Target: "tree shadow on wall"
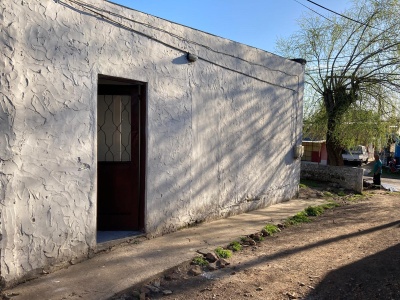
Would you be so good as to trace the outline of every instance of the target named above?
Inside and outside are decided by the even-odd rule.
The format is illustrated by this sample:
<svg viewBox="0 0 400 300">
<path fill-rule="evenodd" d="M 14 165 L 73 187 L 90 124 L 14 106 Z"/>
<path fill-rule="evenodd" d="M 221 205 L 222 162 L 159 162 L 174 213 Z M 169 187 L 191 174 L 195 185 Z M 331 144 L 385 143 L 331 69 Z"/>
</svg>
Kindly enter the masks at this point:
<svg viewBox="0 0 400 300">
<path fill-rule="evenodd" d="M 329 273 L 323 280 L 305 299 L 345 299 L 349 300 L 354 299 L 400 299 L 400 244 L 396 245 L 378 253 Z"/>
</svg>

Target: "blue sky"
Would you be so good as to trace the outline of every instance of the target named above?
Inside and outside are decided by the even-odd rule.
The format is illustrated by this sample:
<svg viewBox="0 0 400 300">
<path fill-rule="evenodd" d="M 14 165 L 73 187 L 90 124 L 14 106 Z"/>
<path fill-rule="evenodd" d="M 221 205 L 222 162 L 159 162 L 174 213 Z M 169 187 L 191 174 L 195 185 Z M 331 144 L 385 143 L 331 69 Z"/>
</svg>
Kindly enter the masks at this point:
<svg viewBox="0 0 400 300">
<path fill-rule="evenodd" d="M 329 15 L 329 11 L 324 10 L 305 0 L 251 0 L 247 1 L 231 0 L 204 0 L 200 1 L 186 0 L 109 0 L 112 2 L 171 21 L 239 42 L 271 52 L 275 52 L 275 44 L 278 37 L 287 37 L 298 30 L 297 19 L 305 12 L 310 12 L 307 8 L 298 3 L 299 2 L 326 16 Z M 342 12 L 346 8 L 350 7 L 352 1 L 346 0 L 315 0 L 316 3 L 338 12 Z"/>
</svg>

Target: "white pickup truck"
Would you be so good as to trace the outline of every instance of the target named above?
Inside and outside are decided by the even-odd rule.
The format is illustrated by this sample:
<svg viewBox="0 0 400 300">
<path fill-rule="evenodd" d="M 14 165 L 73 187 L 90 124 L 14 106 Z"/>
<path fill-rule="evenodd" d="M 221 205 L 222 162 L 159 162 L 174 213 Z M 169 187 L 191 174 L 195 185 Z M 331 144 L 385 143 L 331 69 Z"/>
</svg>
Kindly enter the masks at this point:
<svg viewBox="0 0 400 300">
<path fill-rule="evenodd" d="M 343 161 L 346 162 L 356 162 L 360 166 L 363 162 L 367 164 L 369 156 L 365 146 L 360 145 L 356 147 L 349 150 L 345 150 L 342 154 Z"/>
</svg>

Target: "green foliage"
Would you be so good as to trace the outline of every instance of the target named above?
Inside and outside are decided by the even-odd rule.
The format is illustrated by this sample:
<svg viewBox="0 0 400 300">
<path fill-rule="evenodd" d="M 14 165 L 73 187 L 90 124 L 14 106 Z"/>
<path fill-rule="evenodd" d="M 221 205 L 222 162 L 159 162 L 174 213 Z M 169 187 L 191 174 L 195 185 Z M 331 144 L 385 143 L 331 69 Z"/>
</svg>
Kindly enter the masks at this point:
<svg viewBox="0 0 400 300">
<path fill-rule="evenodd" d="M 347 201 L 354 202 L 361 200 L 367 196 L 369 195 L 367 194 L 354 194 L 356 195 L 352 195 L 346 199 Z"/>
<path fill-rule="evenodd" d="M 333 201 L 322 205 L 321 206 L 324 210 L 329 209 L 336 208 L 334 207 L 338 207 L 341 205 L 338 203 Z"/>
<path fill-rule="evenodd" d="M 315 108 L 313 104 L 312 110 L 306 110 L 306 108 L 304 112 L 303 129 L 303 136 L 304 136 L 313 140 L 323 140 L 326 138 L 327 126 L 327 115 L 324 107 L 319 106 L 319 108 Z M 304 104 L 307 106 L 307 103 Z"/>
<path fill-rule="evenodd" d="M 302 211 L 291 217 L 287 219 L 286 218 L 285 225 L 296 225 L 302 223 L 310 222 L 310 220 L 305 211 Z"/>
<path fill-rule="evenodd" d="M 300 189 L 305 188 L 306 188 L 308 187 L 304 184 L 300 183 L 299 186 Z"/>
<path fill-rule="evenodd" d="M 386 116 L 387 120 L 386 121 L 382 120 L 382 113 L 379 113 L 377 109 L 373 108 L 366 110 L 363 106 L 363 101 L 357 101 L 343 114 L 340 121 L 336 127 L 334 134 L 337 139 L 341 141 L 342 146 L 347 149 L 353 148 L 358 145 L 367 145 L 373 141 L 376 145 L 386 145 L 389 126 L 400 124 L 396 119 L 389 119 L 389 115 Z M 385 107 L 389 104 L 382 103 L 381 110 L 385 110 L 390 114 L 391 107 Z"/>
<path fill-rule="evenodd" d="M 257 242 L 260 242 L 265 240 L 264 236 L 260 235 L 261 236 L 257 236 L 254 240 Z"/>
<path fill-rule="evenodd" d="M 209 264 L 207 260 L 202 256 L 196 256 L 194 259 L 193 257 L 192 264 L 202 266 L 207 266 Z"/>
<path fill-rule="evenodd" d="M 352 7 L 343 13 L 350 18 L 364 21 L 359 23 L 332 14 L 322 18 L 312 12 L 303 16 L 299 21 L 300 30 L 287 39 L 280 39 L 276 45 L 280 55 L 287 57 L 300 57 L 307 60 L 305 82 L 304 125 L 303 136 L 315 139 L 326 139 L 329 163 L 335 165 L 341 162 L 341 150 L 360 144 L 364 145 L 372 143 L 378 148 L 386 146 L 389 125 L 399 125 L 399 114 L 397 110 L 400 90 L 400 60 L 399 56 L 400 42 L 398 36 L 400 25 L 398 18 L 400 14 L 400 2 L 396 0 L 354 0 Z"/>
<path fill-rule="evenodd" d="M 263 229 L 264 229 L 267 234 L 271 236 L 274 235 L 274 234 L 279 232 L 280 230 L 276 225 L 272 224 L 269 224 L 265 225 Z"/>
<path fill-rule="evenodd" d="M 241 246 L 240 242 L 236 241 L 232 242 L 229 245 L 230 248 L 235 252 L 242 250 L 242 244 Z"/>
<path fill-rule="evenodd" d="M 324 211 L 325 210 L 324 207 L 320 206 L 310 206 L 306 208 L 305 211 L 308 216 L 317 216 L 321 215 Z"/>
<path fill-rule="evenodd" d="M 324 191 L 323 193 L 325 197 L 333 197 L 334 196 L 331 192 L 327 191 Z"/>
<path fill-rule="evenodd" d="M 220 258 L 222 258 L 226 259 L 231 257 L 232 255 L 232 251 L 225 249 L 221 248 L 223 247 L 219 247 L 215 249 L 215 251 L 216 255 Z"/>
</svg>

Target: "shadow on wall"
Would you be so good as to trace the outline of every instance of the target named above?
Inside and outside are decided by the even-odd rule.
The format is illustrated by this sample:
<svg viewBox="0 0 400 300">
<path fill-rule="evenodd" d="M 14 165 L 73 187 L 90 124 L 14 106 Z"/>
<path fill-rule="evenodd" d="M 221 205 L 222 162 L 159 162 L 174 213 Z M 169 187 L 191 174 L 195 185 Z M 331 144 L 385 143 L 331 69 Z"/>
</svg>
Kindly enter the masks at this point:
<svg viewBox="0 0 400 300">
<path fill-rule="evenodd" d="M 400 299 L 400 243 L 394 246 L 376 254 L 334 271 L 331 271 L 323 280 L 305 299 L 345 299 L 349 300 L 354 299 Z M 376 288 L 376 284 L 369 285 L 368 282 L 376 282 L 379 281 L 379 289 Z"/>
<path fill-rule="evenodd" d="M 157 160 L 151 160 L 151 164 L 159 164 L 161 167 L 149 166 L 149 168 L 161 169 L 167 167 L 170 171 L 161 173 L 154 180 L 155 185 L 153 202 L 148 204 L 148 211 L 153 211 L 160 207 L 164 207 L 166 214 L 157 219 L 156 227 L 162 227 L 172 220 L 179 219 L 181 223 L 188 224 L 216 217 L 224 211 L 234 209 L 246 202 L 246 197 L 257 197 L 282 189 L 283 185 L 293 185 L 289 180 L 294 160 L 292 149 L 295 141 L 291 139 L 293 130 L 291 109 L 293 98 L 291 92 L 283 91 L 244 79 L 238 79 L 236 74 L 220 74 L 216 68 L 199 77 L 192 90 L 193 100 L 184 95 L 180 99 L 164 98 L 161 106 L 156 103 L 151 104 L 158 116 L 156 128 L 151 131 L 160 133 L 155 139 L 160 148 L 169 150 L 163 152 Z M 205 89 L 201 86 L 211 86 L 213 82 L 223 82 L 225 87 L 215 90 Z M 211 68 L 206 63 L 198 61 L 196 66 L 203 71 Z M 190 128 L 191 124 L 185 105 L 192 108 L 193 128 Z M 261 101 L 260 95 L 271 97 L 268 101 Z M 182 141 L 190 141 L 184 145 Z M 277 98 L 281 101 L 271 101 Z M 178 200 L 175 195 L 181 195 Z M 187 214 L 188 208 L 192 214 Z"/>
<path fill-rule="evenodd" d="M 25 95 L 27 104 L 33 96 L 33 89 L 41 82 L 63 74 L 67 79 L 63 82 L 58 80 L 43 88 L 42 93 L 51 96 L 37 98 L 37 106 L 42 110 L 25 119 L 40 119 L 43 115 L 45 120 L 35 122 L 35 134 L 31 135 L 32 143 L 46 141 L 50 150 L 56 145 L 62 145 L 68 154 L 70 148 L 81 149 L 83 142 L 77 138 L 71 142 L 71 135 L 55 132 L 54 128 L 61 128 L 57 124 L 66 120 L 68 124 L 80 124 L 79 135 L 85 137 L 90 130 L 90 123 L 82 124 L 82 120 L 87 120 L 92 108 L 86 99 L 94 100 L 90 88 L 94 83 L 91 74 L 92 67 L 103 64 L 115 67 L 109 61 L 121 64 L 120 58 L 124 57 L 127 64 L 121 67 L 121 74 L 131 74 L 137 70 L 152 69 L 154 73 L 152 98 L 149 102 L 149 121 L 151 125 L 149 147 L 156 146 L 163 150 L 149 157 L 148 174 L 157 174 L 153 183 L 148 211 L 164 210 L 162 214 L 151 220 L 156 228 L 188 224 L 211 217 L 218 217 L 219 212 L 242 204 L 248 197 L 269 194 L 293 186 L 293 182 L 288 182 L 288 177 L 292 178 L 292 150 L 301 131 L 294 121 L 299 113 L 297 109 L 297 97 L 291 90 L 262 83 L 232 71 L 225 70 L 200 60 L 191 65 L 187 63 L 186 55 L 159 44 L 159 57 L 170 57 L 153 68 L 153 60 L 145 58 L 139 62 L 131 57 L 137 53 L 146 53 L 148 44 L 139 42 L 138 34 L 133 34 L 116 25 L 102 21 L 102 23 L 87 22 L 84 29 L 76 25 L 66 26 L 55 26 L 50 33 L 37 26 L 33 26 L 26 36 L 27 44 L 43 50 L 26 54 L 28 62 L 43 59 L 45 52 L 48 68 L 31 65 L 41 71 L 40 75 L 30 72 L 28 91 Z M 51 186 L 55 190 L 46 191 L 43 212 L 35 206 L 21 216 L 28 225 L 30 221 L 28 216 L 45 214 L 55 204 L 77 207 L 68 192 L 76 190 L 77 198 L 82 199 L 77 209 L 85 212 L 85 216 L 93 222 L 90 183 L 87 174 L 80 173 L 79 180 L 62 175 L 61 170 L 45 177 L 56 177 L 57 181 Z M 88 43 L 88 36 L 81 34 L 86 29 L 95 32 L 107 32 L 108 45 L 120 45 L 118 49 L 104 46 L 103 36 L 97 35 Z M 56 170 L 67 163 L 74 169 L 74 157 L 63 156 L 62 162 L 54 162 Z M 65 67 L 69 60 L 83 61 L 78 70 L 73 71 Z M 47 169 L 30 167 L 32 178 L 40 178 L 37 174 L 46 174 Z M 54 51 L 46 44 L 57 40 L 59 47 L 70 52 Z M 160 86 L 173 86 L 184 87 L 183 92 L 175 90 L 159 90 Z M 72 214 L 69 219 L 74 228 L 84 225 Z M 42 157 L 47 164 L 54 152 L 46 152 Z M 60 233 L 57 237 L 57 244 L 69 239 Z M 194 115 L 197 119 L 194 129 L 191 122 Z M 65 195 L 56 194 L 57 190 L 65 191 Z M 85 179 L 84 189 L 78 182 Z M 85 13 L 84 15 L 99 19 L 94 15 Z M 90 145 L 84 144 L 86 154 Z M 73 229 L 70 234 L 75 236 L 77 230 Z M 67 100 L 63 90 L 69 91 Z M 27 106 L 25 112 L 33 111 Z M 244 52 L 237 56 L 246 57 Z M 53 230 L 51 225 L 44 228 Z M 31 150 L 25 146 L 25 151 Z"/>
</svg>

